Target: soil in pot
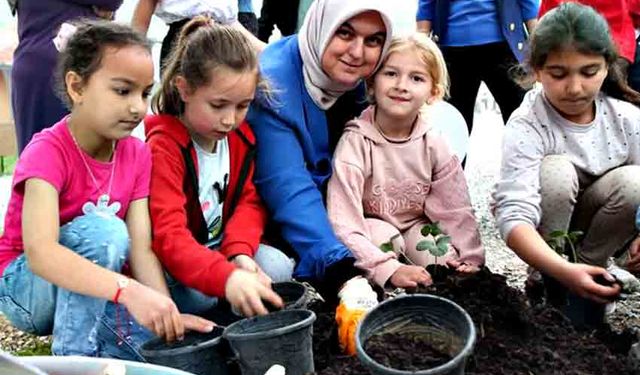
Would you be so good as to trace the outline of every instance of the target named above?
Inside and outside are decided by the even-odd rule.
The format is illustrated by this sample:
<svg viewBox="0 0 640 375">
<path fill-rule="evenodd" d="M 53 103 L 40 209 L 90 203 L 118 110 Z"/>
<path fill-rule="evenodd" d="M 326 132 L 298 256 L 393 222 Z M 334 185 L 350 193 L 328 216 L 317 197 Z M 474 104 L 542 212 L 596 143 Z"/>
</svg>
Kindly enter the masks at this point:
<svg viewBox="0 0 640 375">
<path fill-rule="evenodd" d="M 577 331 L 558 310 L 545 306 L 530 306 L 524 293 L 507 285 L 505 277 L 484 269 L 475 275 L 463 276 L 450 273 L 442 279 L 438 278 L 432 287 L 419 289 L 418 292 L 438 295 L 454 301 L 466 310 L 473 320 L 477 331 L 477 339 L 474 353 L 467 361 L 466 374 L 507 375 L 550 375 L 554 374 L 571 375 L 585 374 L 601 375 L 635 374 L 626 364 L 626 355 L 635 338 L 631 332 L 615 333 L 605 328 L 587 331 Z M 339 354 L 335 332 L 334 310 L 330 306 L 317 305 L 312 307 L 318 316 L 314 326 L 314 356 L 317 375 L 335 375 L 368 374 L 366 368 L 354 357 L 346 357 Z M 401 362 L 411 363 L 414 353 L 420 354 L 422 349 L 418 347 L 406 347 L 397 356 Z"/>
<path fill-rule="evenodd" d="M 433 368 L 441 365 L 454 358 L 450 353 L 452 349 L 447 340 L 434 340 L 434 336 L 429 334 L 414 333 L 410 334 L 388 333 L 382 333 L 384 334 L 374 335 L 366 342 L 364 347 L 367 354 L 378 363 L 391 368 L 406 371 L 418 371 Z M 408 348 L 422 348 L 419 350 L 408 350 L 410 357 L 408 361 L 405 352 L 407 352 Z"/>
</svg>

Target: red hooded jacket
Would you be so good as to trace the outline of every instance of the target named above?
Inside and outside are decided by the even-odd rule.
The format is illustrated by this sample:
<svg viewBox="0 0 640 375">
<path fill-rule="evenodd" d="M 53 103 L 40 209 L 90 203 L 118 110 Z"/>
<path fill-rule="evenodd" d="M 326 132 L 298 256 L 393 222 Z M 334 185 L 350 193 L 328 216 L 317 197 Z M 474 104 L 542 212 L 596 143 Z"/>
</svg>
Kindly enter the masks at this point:
<svg viewBox="0 0 640 375">
<path fill-rule="evenodd" d="M 233 256 L 243 254 L 253 257 L 258 247 L 266 222 L 266 212 L 252 181 L 254 170 L 255 138 L 247 123 L 243 123 L 239 128 L 229 134 L 230 164 L 229 184 L 223 207 L 223 238 L 219 251 L 213 251 L 203 245 L 208 239 L 208 233 L 198 196 L 198 174 L 197 155 L 188 131 L 178 118 L 168 115 L 152 115 L 145 118 L 145 132 L 152 154 L 152 169 L 150 203 L 150 211 L 153 229 L 153 249 L 167 271 L 181 283 L 211 296 L 223 297 L 227 279 L 236 266 L 227 260 Z"/>
</svg>

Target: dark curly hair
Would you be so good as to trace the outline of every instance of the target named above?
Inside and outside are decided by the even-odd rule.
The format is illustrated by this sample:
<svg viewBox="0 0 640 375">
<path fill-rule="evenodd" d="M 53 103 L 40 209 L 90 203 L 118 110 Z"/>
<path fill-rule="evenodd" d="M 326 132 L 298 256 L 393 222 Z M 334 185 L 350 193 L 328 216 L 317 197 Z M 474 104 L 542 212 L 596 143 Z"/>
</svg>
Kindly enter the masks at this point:
<svg viewBox="0 0 640 375">
<path fill-rule="evenodd" d="M 103 20 L 90 20 L 84 19 L 73 23 L 77 28 L 76 32 L 71 36 L 59 57 L 56 74 L 56 81 L 58 94 L 70 110 L 72 106 L 72 102 L 66 90 L 65 77 L 68 72 L 73 71 L 81 77 L 83 82 L 87 82 L 92 75 L 100 68 L 105 49 L 109 47 L 121 48 L 129 46 L 138 46 L 144 48 L 151 54 L 151 46 L 146 37 L 131 28 L 125 25 Z"/>
<path fill-rule="evenodd" d="M 551 10 L 540 19 L 530 38 L 530 46 L 527 61 L 527 72 L 543 68 L 549 54 L 569 48 L 574 48 L 581 53 L 586 54 L 603 56 L 608 66 L 608 75 L 603 84 L 602 91 L 615 98 L 631 102 L 636 105 L 640 105 L 640 94 L 632 89 L 626 82 L 626 75 L 619 64 L 617 49 L 610 33 L 607 21 L 591 7 L 572 2 L 566 2 Z"/>
</svg>

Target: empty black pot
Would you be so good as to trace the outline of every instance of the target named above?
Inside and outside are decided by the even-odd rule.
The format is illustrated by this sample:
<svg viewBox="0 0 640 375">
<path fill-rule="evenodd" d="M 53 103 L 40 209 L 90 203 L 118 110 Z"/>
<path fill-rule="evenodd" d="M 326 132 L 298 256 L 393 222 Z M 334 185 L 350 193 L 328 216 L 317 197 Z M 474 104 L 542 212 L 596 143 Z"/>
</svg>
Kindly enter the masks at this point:
<svg viewBox="0 0 640 375">
<path fill-rule="evenodd" d="M 299 309 L 304 309 L 308 302 L 306 296 L 307 288 L 301 283 L 294 281 L 288 281 L 286 282 L 281 282 L 272 284 L 272 288 L 282 299 L 284 303 L 284 310 Z M 274 311 L 278 310 L 267 301 L 266 306 L 270 311 Z"/>
<path fill-rule="evenodd" d="M 416 294 L 393 298 L 381 303 L 368 312 L 359 324 L 356 334 L 356 345 L 357 355 L 361 362 L 369 369 L 372 374 L 381 375 L 403 375 L 416 374 L 420 375 L 441 374 L 459 375 L 464 373 L 467 357 L 472 353 L 475 342 L 476 333 L 474 324 L 467 312 L 458 305 L 448 299 L 427 294 Z M 411 335 L 417 332 L 445 344 L 451 355 L 451 359 L 436 367 L 415 371 L 408 371 L 391 368 L 377 362 L 365 351 L 365 344 L 372 337 L 390 332 L 401 335 Z"/>
<path fill-rule="evenodd" d="M 209 333 L 187 332 L 183 341 L 177 341 L 172 343 L 168 343 L 159 338 L 155 338 L 145 343 L 141 348 L 140 352 L 147 362 L 178 369 L 198 375 L 229 375 L 229 370 L 227 362 L 230 357 L 230 351 L 227 343 L 222 337 L 223 328 L 215 327 L 213 331 Z"/>
<path fill-rule="evenodd" d="M 243 375 L 263 375 L 274 363 L 285 367 L 287 375 L 304 375 L 314 372 L 312 344 L 312 329 L 316 316 L 312 311 L 296 309 L 279 311 L 265 315 L 241 320 L 227 327 L 224 331 L 223 336 L 229 343 L 236 357 Z"/>
</svg>

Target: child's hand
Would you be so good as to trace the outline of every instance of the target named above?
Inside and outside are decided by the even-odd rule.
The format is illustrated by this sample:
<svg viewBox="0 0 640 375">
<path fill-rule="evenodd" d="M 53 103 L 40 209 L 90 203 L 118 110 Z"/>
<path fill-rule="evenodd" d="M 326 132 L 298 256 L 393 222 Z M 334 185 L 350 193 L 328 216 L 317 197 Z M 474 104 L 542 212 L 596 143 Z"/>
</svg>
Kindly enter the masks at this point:
<svg viewBox="0 0 640 375">
<path fill-rule="evenodd" d="M 266 286 L 270 286 L 272 282 L 271 278 L 265 273 L 263 271 L 255 261 L 254 259 L 246 255 L 243 254 L 235 256 L 232 261 L 237 267 L 247 271 L 252 272 L 257 274 L 260 282 Z"/>
<path fill-rule="evenodd" d="M 453 268 L 457 271 L 456 272 L 469 274 L 478 272 L 481 269 L 477 266 L 473 265 L 464 263 L 454 259 L 447 261 L 447 265 L 452 268 Z"/>
<path fill-rule="evenodd" d="M 626 269 L 630 272 L 640 272 L 640 236 L 637 236 L 632 242 L 629 247 L 628 254 L 629 252 L 629 258 L 625 266 Z"/>
<path fill-rule="evenodd" d="M 212 331 L 216 325 L 214 322 L 208 320 L 198 316 L 189 314 L 181 314 L 182 323 L 183 323 L 185 330 L 198 331 L 196 332 L 207 333 Z"/>
<path fill-rule="evenodd" d="M 277 308 L 283 308 L 283 301 L 270 287 L 265 285 L 261 282 L 258 274 L 240 269 L 236 269 L 231 274 L 227 280 L 225 287 L 225 295 L 232 307 L 246 317 L 250 317 L 256 315 L 263 315 L 269 313 L 262 302 L 262 300 L 268 301 Z"/>
<path fill-rule="evenodd" d="M 599 303 L 608 303 L 615 299 L 620 293 L 620 285 L 615 282 L 615 278 L 608 273 L 605 269 L 600 267 L 577 263 L 571 263 L 567 262 L 558 275 L 559 281 L 580 297 L 587 298 Z M 600 278 L 611 284 L 605 285 L 596 281 L 596 278 Z"/>
<path fill-rule="evenodd" d="M 137 322 L 151 331 L 158 336 L 164 338 L 168 341 L 181 340 L 184 336 L 185 328 L 179 312 L 176 306 L 170 297 L 164 295 L 132 279 L 127 287 L 121 290 L 120 301 L 127 309 L 131 315 Z"/>
<path fill-rule="evenodd" d="M 429 286 L 432 282 L 431 276 L 424 267 L 412 265 L 402 265 L 395 271 L 389 280 L 393 286 L 403 288 L 413 288 L 418 286 L 418 284 L 425 286 Z"/>
</svg>

